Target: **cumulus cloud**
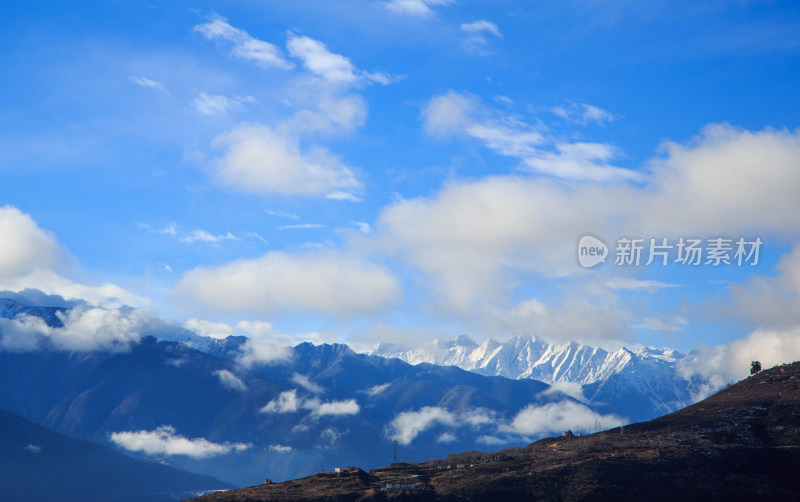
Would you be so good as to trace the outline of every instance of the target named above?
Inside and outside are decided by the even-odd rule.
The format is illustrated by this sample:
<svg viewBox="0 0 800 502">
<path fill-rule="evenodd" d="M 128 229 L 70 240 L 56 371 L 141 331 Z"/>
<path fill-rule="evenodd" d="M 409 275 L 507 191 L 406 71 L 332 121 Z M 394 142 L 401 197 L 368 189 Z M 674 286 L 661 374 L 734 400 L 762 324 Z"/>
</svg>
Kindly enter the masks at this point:
<svg viewBox="0 0 800 502">
<path fill-rule="evenodd" d="M 269 321 L 248 321 L 244 320 L 237 323 L 237 327 L 246 333 L 247 333 L 258 338 L 266 338 L 279 333 Z"/>
<path fill-rule="evenodd" d="M 613 292 L 617 290 L 656 290 L 670 285 L 656 281 L 607 278 L 601 273 L 593 276 L 607 287 L 591 286 L 592 299 L 586 291 L 589 280 L 575 264 L 575 241 L 588 231 L 610 240 L 627 235 L 677 236 L 764 235 L 792 238 L 800 233 L 800 221 L 792 216 L 800 212 L 800 201 L 789 187 L 800 186 L 800 133 L 769 129 L 755 133 L 725 125 L 708 126 L 686 145 L 665 142 L 659 157 L 653 160 L 645 183 L 634 183 L 621 179 L 606 185 L 591 183 L 564 184 L 550 179 L 509 175 L 451 182 L 432 196 L 397 201 L 383 210 L 376 226 L 387 248 L 424 273 L 440 311 L 495 319 L 560 339 L 568 334 L 557 318 L 569 312 L 570 323 L 586 312 L 609 333 L 641 320 L 625 317 Z M 517 312 L 508 299 L 526 274 L 568 280 L 577 295 L 563 295 L 556 305 L 541 301 Z M 455 94 L 429 107 L 441 109 L 426 118 L 428 126 L 444 133 L 450 125 L 469 123 L 479 112 L 463 112 L 471 103 L 469 97 Z M 784 308 L 788 294 L 766 295 L 779 301 L 756 302 L 758 296 L 746 292 L 759 284 L 755 281 L 731 292 L 742 299 L 740 311 L 759 310 L 766 316 L 783 316 L 798 309 Z M 759 290 L 767 293 L 782 284 L 780 291 L 796 291 L 791 285 L 792 269 L 787 258 L 782 279 L 766 282 Z M 503 148 L 524 152 L 526 141 L 507 143 Z M 561 332 L 554 336 L 542 328 L 542 323 L 552 324 L 546 328 Z M 596 330 L 589 322 L 587 333 Z"/>
<path fill-rule="evenodd" d="M 600 423 L 604 429 L 622 425 L 626 422 L 623 418 L 613 414 L 603 415 L 596 412 L 582 404 L 566 400 L 564 401 L 537 405 L 531 404 L 519 412 L 508 425 L 501 427 L 504 431 L 525 436 L 534 436 L 559 433 L 565 430 L 582 431 L 592 431 Z"/>
<path fill-rule="evenodd" d="M 248 338 L 246 342 L 239 348 L 240 352 L 235 361 L 246 368 L 258 364 L 270 364 L 283 362 L 290 357 L 291 352 L 288 347 L 279 345 L 269 340 Z"/>
<path fill-rule="evenodd" d="M 97 305 L 114 306 L 125 304 L 135 306 L 145 306 L 149 304 L 148 300 L 113 284 L 87 285 L 74 282 L 58 273 L 66 264 L 65 254 L 53 233 L 39 227 L 32 217 L 11 206 L 7 205 L 0 208 L 0 242 L 5 243 L 0 248 L 0 289 L 19 291 L 27 289 L 37 289 L 46 294 L 57 295 L 69 300 L 84 300 Z"/>
<path fill-rule="evenodd" d="M 263 413 L 293 413 L 301 410 L 309 410 L 313 416 L 329 416 L 352 415 L 360 413 L 360 408 L 355 399 L 351 399 L 340 401 L 334 401 L 324 402 L 317 398 L 304 399 L 297 396 L 297 389 L 291 389 L 293 390 L 281 392 L 278 397 L 272 400 L 259 410 Z"/>
<path fill-rule="evenodd" d="M 703 347 L 690 353 L 678 363 L 678 370 L 686 378 L 692 379 L 698 384 L 693 397 L 696 400 L 702 399 L 715 392 L 725 385 L 749 376 L 750 361 L 759 360 L 765 369 L 776 365 L 800 360 L 800 326 L 781 330 L 769 329 L 757 329 L 744 338 L 713 347 Z"/>
<path fill-rule="evenodd" d="M 267 314 L 289 311 L 317 311 L 346 316 L 377 311 L 393 303 L 400 296 L 398 283 L 386 268 L 358 258 L 335 252 L 323 251 L 296 255 L 280 252 L 271 252 L 259 258 L 238 260 L 218 267 L 198 267 L 184 274 L 172 290 L 173 297 L 195 308 L 210 312 L 237 312 Z"/>
<path fill-rule="evenodd" d="M 169 456 L 180 455 L 196 458 L 208 458 L 228 454 L 232 452 L 240 452 L 248 449 L 253 445 L 240 443 L 215 443 L 203 438 L 189 439 L 176 433 L 175 429 L 170 426 L 162 426 L 152 431 L 127 431 L 111 433 L 110 440 L 120 447 L 129 451 L 143 452 L 149 455 L 165 455 Z"/>
<path fill-rule="evenodd" d="M 213 144 L 218 148 L 224 149 L 224 154 L 213 162 L 218 178 L 225 184 L 240 191 L 259 194 L 271 194 L 315 196 L 324 196 L 335 199 L 347 195 L 352 199 L 357 199 L 363 187 L 352 168 L 345 165 L 339 158 L 321 146 L 302 151 L 298 138 L 278 133 L 266 126 L 244 126 L 216 138 Z"/>
<path fill-rule="evenodd" d="M 404 445 L 408 445 L 421 433 L 437 424 L 441 424 L 449 426 L 457 426 L 457 421 L 456 416 L 445 408 L 428 406 L 424 407 L 417 411 L 409 411 L 398 414 L 390 423 L 387 430 L 388 435 L 390 439 L 395 440 Z"/>
<path fill-rule="evenodd" d="M 144 310 L 127 308 L 118 308 L 110 309 L 80 305 L 68 310 L 55 313 L 64 326 L 58 327 L 48 326 L 41 317 L 21 315 L 14 319 L 0 318 L 0 346 L 8 350 L 25 351 L 44 349 L 86 352 L 91 351 L 128 351 L 131 345 L 139 342 L 142 337 L 148 334 L 158 334 L 167 325 L 152 313 Z"/>
<path fill-rule="evenodd" d="M 185 328 L 196 333 L 201 336 L 207 336 L 220 339 L 223 339 L 234 334 L 234 329 L 230 326 L 223 323 L 207 321 L 195 318 L 190 318 L 184 324 Z"/>
<path fill-rule="evenodd" d="M 288 453 L 292 451 L 293 451 L 293 447 L 277 444 L 273 445 L 270 445 L 269 448 L 270 451 L 275 451 L 281 453 Z"/>
<path fill-rule="evenodd" d="M 207 39 L 225 41 L 232 44 L 231 55 L 238 58 L 252 61 L 264 67 L 272 67 L 285 70 L 293 68 L 293 64 L 284 58 L 279 48 L 272 44 L 255 38 L 245 31 L 234 27 L 224 18 L 220 16 L 213 16 L 209 22 L 195 26 L 194 31 L 200 33 Z"/>
<path fill-rule="evenodd" d="M 435 11 L 430 7 L 439 6 L 444 6 L 452 4 L 456 0 L 389 0 L 382 5 L 388 10 L 400 14 L 425 18 L 433 16 Z"/>
<path fill-rule="evenodd" d="M 247 390 L 247 387 L 243 381 L 229 370 L 222 369 L 214 372 L 214 375 L 218 377 L 222 386 L 230 390 L 239 392 L 243 392 Z"/>
<path fill-rule="evenodd" d="M 3 244 L 0 248 L 0 280 L 5 280 L 35 272 L 42 268 L 53 268 L 60 264 L 62 257 L 61 249 L 55 237 L 51 232 L 41 229 L 31 217 L 14 207 L 7 205 L 0 208 L 0 234 Z"/>
</svg>

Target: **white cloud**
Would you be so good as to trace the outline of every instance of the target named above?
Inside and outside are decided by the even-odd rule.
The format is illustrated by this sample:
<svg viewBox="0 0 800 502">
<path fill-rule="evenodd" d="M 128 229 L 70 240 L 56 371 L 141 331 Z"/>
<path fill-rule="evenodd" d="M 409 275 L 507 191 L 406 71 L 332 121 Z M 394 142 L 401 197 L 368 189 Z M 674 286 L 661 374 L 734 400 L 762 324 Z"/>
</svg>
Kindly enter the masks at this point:
<svg viewBox="0 0 800 502">
<path fill-rule="evenodd" d="M 217 137 L 213 144 L 225 150 L 224 154 L 213 162 L 218 178 L 225 184 L 240 191 L 259 194 L 275 193 L 285 195 L 326 196 L 330 198 L 342 198 L 341 193 L 355 197 L 364 189 L 352 168 L 345 165 L 337 157 L 321 147 L 314 147 L 306 151 L 302 151 L 298 140 L 289 136 L 282 135 L 265 126 L 244 126 L 234 131 Z"/>
<path fill-rule="evenodd" d="M 221 384 L 227 389 L 239 392 L 243 392 L 247 390 L 247 387 L 243 381 L 229 370 L 223 370 L 216 370 L 214 373 L 219 379 Z"/>
<path fill-rule="evenodd" d="M 490 435 L 482 435 L 475 440 L 478 442 L 487 445 L 492 446 L 509 443 L 512 440 L 501 438 L 496 436 Z"/>
<path fill-rule="evenodd" d="M 281 453 L 288 453 L 292 451 L 293 451 L 293 447 L 289 446 L 279 445 L 281 444 L 276 444 L 274 445 L 270 445 L 269 448 L 270 451 L 275 451 Z"/>
<path fill-rule="evenodd" d="M 296 388 L 292 390 L 281 392 L 278 397 L 268 402 L 265 406 L 260 409 L 260 413 L 292 413 L 298 411 L 300 408 L 301 401 L 297 396 Z"/>
<path fill-rule="evenodd" d="M 43 449 L 43 447 L 38 445 L 31 444 L 27 444 L 23 449 L 28 452 L 36 454 L 40 453 Z"/>
<path fill-rule="evenodd" d="M 382 210 L 376 228 L 385 247 L 425 274 L 436 311 L 490 321 L 496 327 L 533 329 L 556 340 L 581 334 L 565 325 L 563 320 L 593 319 L 582 327 L 587 333 L 606 328 L 608 334 L 640 319 L 626 316 L 614 292 L 618 290 L 644 290 L 668 287 L 660 281 L 609 278 L 601 271 L 589 278 L 575 263 L 576 238 L 590 231 L 610 241 L 625 235 L 644 235 L 652 237 L 766 235 L 794 238 L 800 231 L 800 200 L 789 187 L 800 186 L 800 133 L 770 130 L 752 132 L 721 125 L 707 127 L 687 145 L 665 143 L 662 156 L 651 162 L 651 172 L 644 183 L 632 183 L 621 178 L 604 186 L 591 183 L 566 184 L 550 179 L 508 175 L 452 182 L 431 196 L 400 200 Z M 794 289 L 789 258 L 782 277 L 759 286 L 757 279 L 731 292 L 739 301 L 737 308 L 741 313 L 752 311 L 752 316 L 790 321 L 788 296 Z M 539 297 L 533 305 L 509 307 L 512 295 L 528 275 L 561 279 L 571 293 L 551 302 Z M 448 124 L 464 122 L 463 118 L 436 122 L 438 131 L 447 130 Z M 466 97 L 454 94 L 447 102 L 470 103 Z M 748 294 L 748 289 L 765 293 L 766 302 L 757 301 L 762 294 Z M 590 283 L 595 279 L 607 285 L 604 289 Z M 452 118 L 452 112 L 433 115 Z"/>
<path fill-rule="evenodd" d="M 130 79 L 137 85 L 144 87 L 152 88 L 157 90 L 169 96 L 169 92 L 162 82 L 156 81 L 146 77 L 140 76 L 131 76 Z"/>
<path fill-rule="evenodd" d="M 31 217 L 14 207 L 7 205 L 0 208 L 0 240 L 3 244 L 0 248 L 0 280 L 4 280 L 35 272 L 43 268 L 52 268 L 58 266 L 62 260 L 62 254 L 61 249 L 55 237 L 51 232 L 41 229 Z"/>
<path fill-rule="evenodd" d="M 284 361 L 289 357 L 291 353 L 288 347 L 278 345 L 269 340 L 255 339 L 248 339 L 240 348 L 240 354 L 235 361 L 241 365 L 248 368 L 257 364 L 267 364 L 278 363 Z"/>
<path fill-rule="evenodd" d="M 488 49 L 490 42 L 486 35 L 491 35 L 498 38 L 502 37 L 500 30 L 496 24 L 485 20 L 478 20 L 473 22 L 460 24 L 460 29 L 468 35 L 463 41 L 463 46 L 466 52 L 470 54 L 481 55 L 488 55 L 492 53 Z"/>
<path fill-rule="evenodd" d="M 201 229 L 197 229 L 192 231 L 189 235 L 179 238 L 183 242 L 192 243 L 196 242 L 217 243 L 227 240 L 239 240 L 239 238 L 229 232 L 224 234 L 215 235 Z"/>
<path fill-rule="evenodd" d="M 368 396 L 373 397 L 379 395 L 391 385 L 391 382 L 387 383 L 373 386 L 362 392 L 366 393 Z"/>
<path fill-rule="evenodd" d="M 453 434 L 448 432 L 444 432 L 438 436 L 436 441 L 440 443 L 451 443 L 457 440 L 459 438 Z"/>
<path fill-rule="evenodd" d="M 601 108 L 584 103 L 572 103 L 567 106 L 557 106 L 550 109 L 554 114 L 571 122 L 581 125 L 585 125 L 594 122 L 602 126 L 609 122 L 613 121 L 616 117 L 611 113 Z"/>
<path fill-rule="evenodd" d="M 22 315 L 14 319 L 0 319 L 0 346 L 8 350 L 25 351 L 48 349 L 86 352 L 103 350 L 114 351 L 128 351 L 132 344 L 138 343 L 143 336 L 160 331 L 165 327 L 165 323 L 157 318 L 153 313 L 141 309 L 121 308 L 111 309 L 79 305 L 69 310 L 55 314 L 63 322 L 63 327 L 50 327 L 39 317 Z"/>
<path fill-rule="evenodd" d="M 468 128 L 475 121 L 473 116 L 481 107 L 480 100 L 474 95 L 449 91 L 441 95 L 431 98 L 422 109 L 423 127 L 426 133 L 433 136 L 444 137 L 460 133 Z"/>
<path fill-rule="evenodd" d="M 583 392 L 582 386 L 579 382 L 560 381 L 552 384 L 545 390 L 539 394 L 544 395 L 563 394 L 582 402 L 587 402 Z"/>
<path fill-rule="evenodd" d="M 396 279 L 385 268 L 355 257 L 329 251 L 312 252 L 296 255 L 275 251 L 255 259 L 238 260 L 218 267 L 198 267 L 184 274 L 172 291 L 173 297 L 195 308 L 210 312 L 246 312 L 262 314 L 309 310 L 346 316 L 380 310 L 396 301 L 400 293 Z"/>
<path fill-rule="evenodd" d="M 677 365 L 682 375 L 687 378 L 695 376 L 701 379 L 693 397 L 697 400 L 704 398 L 728 384 L 749 376 L 750 362 L 758 359 L 764 369 L 780 364 L 788 363 L 800 360 L 800 326 L 780 330 L 759 328 L 744 338 L 712 347 L 703 347 L 691 353 Z"/>
<path fill-rule="evenodd" d="M 19 291 L 26 289 L 37 289 L 47 294 L 58 295 L 70 300 L 80 299 L 95 304 L 109 306 L 118 306 L 122 303 L 135 306 L 145 306 L 149 304 L 148 300 L 113 284 L 103 284 L 96 286 L 77 283 L 61 275 L 57 272 L 68 265 L 65 252 L 58 243 L 53 233 L 39 227 L 32 217 L 11 206 L 7 205 L 0 207 L 0 240 L 3 244 L 0 248 L 0 289 Z"/>
<path fill-rule="evenodd" d="M 182 455 L 194 458 L 208 458 L 246 450 L 250 448 L 251 444 L 235 443 L 214 443 L 204 438 L 190 439 L 177 434 L 175 429 L 170 426 L 162 426 L 152 431 L 128 431 L 111 433 L 110 440 L 125 450 L 143 452 L 150 455 Z"/>
<path fill-rule="evenodd" d="M 305 36 L 290 36 L 286 47 L 292 56 L 301 60 L 305 69 L 331 83 L 351 85 L 357 82 L 360 78 L 356 74 L 356 69 L 349 59 L 341 55 L 330 52 L 323 43 Z"/>
<path fill-rule="evenodd" d="M 567 179 L 596 181 L 643 180 L 640 173 L 612 165 L 610 161 L 620 156 L 616 148 L 608 144 L 584 142 L 567 143 L 547 132 L 543 126 L 529 124 L 512 115 L 505 114 L 487 108 L 473 95 L 449 91 L 433 98 L 422 108 L 423 129 L 430 135 L 441 137 L 457 134 L 465 135 L 481 141 L 487 148 L 501 155 L 517 158 L 521 163 L 521 169 Z"/>
<path fill-rule="evenodd" d="M 531 404 L 519 412 L 509 424 L 501 428 L 506 431 L 524 436 L 539 436 L 537 435 L 559 433 L 566 430 L 579 431 L 593 431 L 599 423 L 604 428 L 616 427 L 624 424 L 625 420 L 621 417 L 612 414 L 606 415 L 599 414 L 585 405 L 566 400 L 561 402 L 549 403 L 540 406 Z"/>
<path fill-rule="evenodd" d="M 460 29 L 467 32 L 474 33 L 479 33 L 486 32 L 498 37 L 503 37 L 498 27 L 495 23 L 489 21 L 483 20 L 478 20 L 468 23 L 463 23 L 460 25 Z"/>
<path fill-rule="evenodd" d="M 417 411 L 409 411 L 398 414 L 390 423 L 387 430 L 389 438 L 395 440 L 404 445 L 410 444 L 416 436 L 433 426 L 437 424 L 441 424 L 451 426 L 457 426 L 457 421 L 456 416 L 445 408 L 428 406 L 424 407 Z"/>
<path fill-rule="evenodd" d="M 360 408 L 355 399 L 351 399 L 340 401 L 336 401 L 324 402 L 317 398 L 304 399 L 298 398 L 296 389 L 281 392 L 278 397 L 267 403 L 260 411 L 262 413 L 292 413 L 302 410 L 300 409 L 309 410 L 313 416 L 330 416 L 351 415 L 359 413 Z"/>
<path fill-rule="evenodd" d="M 419 17 L 430 17 L 434 15 L 434 11 L 430 8 L 433 6 L 445 6 L 456 2 L 453 0 L 389 0 L 383 4 L 385 8 L 393 12 L 401 14 Z"/>
<path fill-rule="evenodd" d="M 350 223 L 357 228 L 361 233 L 365 234 L 369 234 L 373 231 L 371 227 L 368 223 L 364 222 L 356 221 L 354 221 Z"/>
<path fill-rule="evenodd" d="M 324 393 L 324 389 L 316 383 L 310 380 L 307 376 L 296 373 L 292 376 L 291 381 L 299 385 L 309 391 L 315 394 L 319 394 Z"/>
<path fill-rule="evenodd" d="M 216 95 L 208 94 L 204 92 L 200 92 L 191 104 L 203 115 L 212 115 L 223 116 L 228 114 L 233 111 L 237 111 L 243 108 L 243 104 L 253 102 L 255 99 L 249 96 L 241 97 L 227 97 L 223 95 Z"/>
<path fill-rule="evenodd" d="M 312 412 L 314 415 L 323 416 L 333 415 L 334 416 L 359 414 L 360 408 L 355 399 L 349 399 L 347 400 L 339 401 L 323 402 L 316 406 L 316 402 L 310 401 L 306 401 L 303 406 L 307 406 L 309 402 L 313 402 Z"/>
<path fill-rule="evenodd" d="M 237 323 L 237 327 L 243 331 L 258 338 L 266 338 L 279 333 L 270 322 L 264 321 L 244 321 L 244 320 Z"/>
<path fill-rule="evenodd" d="M 114 308 L 124 305 L 128 305 L 136 307 L 146 307 L 150 305 L 150 300 L 144 297 L 135 294 L 115 284 L 107 283 L 95 286 L 77 283 L 60 275 L 52 270 L 42 269 L 22 276 L 0 281 L 0 288 L 15 291 L 19 291 L 29 288 L 37 289 L 49 294 L 61 296 L 69 300 L 83 300 L 89 303 L 110 308 Z"/>
<path fill-rule="evenodd" d="M 224 323 L 212 322 L 195 318 L 191 318 L 184 323 L 185 328 L 194 332 L 201 336 L 207 336 L 220 339 L 223 339 L 234 334 L 234 329 L 230 326 Z"/>
<path fill-rule="evenodd" d="M 280 49 L 272 44 L 255 38 L 245 31 L 231 26 L 224 17 L 214 16 L 209 22 L 195 26 L 194 30 L 202 34 L 208 40 L 225 40 L 233 45 L 231 52 L 233 56 L 241 59 L 253 61 L 264 67 L 272 67 L 280 69 L 291 69 L 294 65 L 282 56 Z"/>
</svg>

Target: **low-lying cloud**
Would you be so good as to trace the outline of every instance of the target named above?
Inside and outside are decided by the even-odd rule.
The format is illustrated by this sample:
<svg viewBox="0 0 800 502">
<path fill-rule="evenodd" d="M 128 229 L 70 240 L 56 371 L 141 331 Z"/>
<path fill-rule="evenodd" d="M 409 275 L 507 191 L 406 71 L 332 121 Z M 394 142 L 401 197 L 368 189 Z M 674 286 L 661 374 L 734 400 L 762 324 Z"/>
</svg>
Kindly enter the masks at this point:
<svg viewBox="0 0 800 502">
<path fill-rule="evenodd" d="M 243 392 L 247 390 L 246 384 L 238 377 L 229 370 L 222 369 L 214 372 L 214 375 L 218 377 L 220 382 L 222 386 L 230 390 L 239 392 Z"/>
<path fill-rule="evenodd" d="M 531 404 L 519 412 L 510 423 L 500 428 L 505 432 L 528 437 L 560 433 L 566 430 L 581 431 L 594 431 L 597 426 L 605 429 L 622 425 L 627 421 L 623 418 L 613 414 L 604 415 L 596 412 L 585 405 L 568 400 L 553 402 L 542 405 Z"/>
<path fill-rule="evenodd" d="M 143 452 L 149 455 L 165 455 L 169 456 L 180 455 L 196 458 L 206 458 L 244 451 L 250 448 L 252 444 L 236 443 L 215 443 L 203 438 L 189 439 L 176 433 L 175 429 L 170 426 L 162 426 L 152 431 L 128 431 L 111 433 L 110 440 L 120 447 L 129 451 Z"/>
<path fill-rule="evenodd" d="M 312 398 L 302 398 L 297 396 L 297 389 L 293 389 L 288 391 L 284 391 L 260 409 L 260 413 L 292 413 L 304 410 L 310 411 L 312 416 L 329 416 L 354 415 L 360 413 L 360 407 L 354 398 L 340 401 L 331 401 L 325 402 L 316 397 Z"/>
<path fill-rule="evenodd" d="M 131 345 L 138 343 L 144 335 L 157 333 L 167 325 L 150 311 L 128 308 L 118 308 L 112 309 L 79 305 L 69 310 L 55 312 L 63 324 L 60 328 L 48 326 L 42 318 L 22 314 L 13 319 L 0 318 L 0 347 L 15 351 L 30 351 L 44 349 L 86 352 L 107 350 L 117 352 L 130 350 Z"/>
</svg>

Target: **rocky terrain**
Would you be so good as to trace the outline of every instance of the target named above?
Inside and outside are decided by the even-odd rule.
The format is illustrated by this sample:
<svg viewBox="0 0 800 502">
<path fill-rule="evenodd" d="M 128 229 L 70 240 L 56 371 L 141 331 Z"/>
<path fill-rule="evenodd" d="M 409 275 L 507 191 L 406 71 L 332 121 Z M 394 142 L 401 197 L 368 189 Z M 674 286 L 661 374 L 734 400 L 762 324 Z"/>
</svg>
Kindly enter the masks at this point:
<svg viewBox="0 0 800 502">
<path fill-rule="evenodd" d="M 357 468 L 348 468 L 281 483 L 266 483 L 253 487 L 211 494 L 191 500 L 198 502 L 432 500 L 440 501 L 593 500 L 800 500 L 800 476 L 797 471 L 800 460 L 800 362 L 772 368 L 735 384 L 696 404 L 657 419 L 584 436 L 548 438 L 520 448 L 511 448 L 492 453 L 468 452 L 416 464 L 398 464 L 366 472 Z"/>
</svg>

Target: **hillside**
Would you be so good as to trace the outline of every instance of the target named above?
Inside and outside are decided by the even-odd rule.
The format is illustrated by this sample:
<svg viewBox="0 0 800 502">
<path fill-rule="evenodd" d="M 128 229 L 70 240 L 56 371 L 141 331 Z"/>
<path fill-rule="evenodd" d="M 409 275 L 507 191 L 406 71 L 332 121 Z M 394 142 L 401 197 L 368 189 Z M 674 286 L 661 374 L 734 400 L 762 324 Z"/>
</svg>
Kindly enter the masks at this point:
<svg viewBox="0 0 800 502">
<path fill-rule="evenodd" d="M 45 429 L 6 411 L 0 411 L 0 499 L 6 501 L 44 502 L 48 501 L 75 502 L 91 500 L 114 502 L 169 502 L 209 490 L 229 488 L 227 484 L 210 477 L 197 475 L 155 463 L 133 459 L 100 445 Z"/>
<path fill-rule="evenodd" d="M 469 452 L 415 465 L 399 464 L 367 472 L 351 467 L 340 473 L 322 473 L 303 479 L 211 494 L 194 499 L 198 502 L 277 501 L 434 500 L 438 501 L 595 500 L 755 500 L 758 496 L 771 501 L 800 499 L 800 488 L 795 468 L 800 462 L 800 362 L 772 368 L 729 387 L 701 402 L 657 419 L 580 437 L 543 439 L 523 448 L 513 448 L 491 453 Z M 419 490 L 386 490 L 387 483 L 414 484 Z"/>
</svg>

